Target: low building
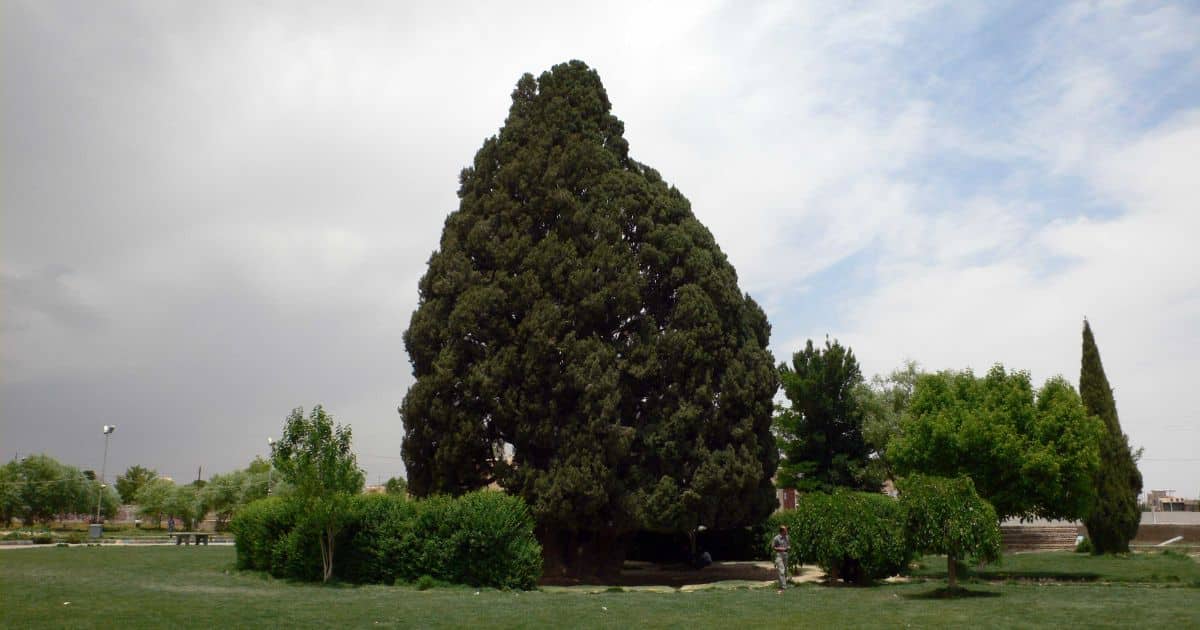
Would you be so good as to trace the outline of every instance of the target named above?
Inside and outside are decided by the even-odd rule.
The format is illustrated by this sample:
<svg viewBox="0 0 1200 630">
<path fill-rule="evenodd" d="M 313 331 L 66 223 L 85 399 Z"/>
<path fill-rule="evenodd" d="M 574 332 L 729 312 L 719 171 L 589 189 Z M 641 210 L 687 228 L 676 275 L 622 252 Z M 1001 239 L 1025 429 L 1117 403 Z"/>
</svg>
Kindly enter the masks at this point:
<svg viewBox="0 0 1200 630">
<path fill-rule="evenodd" d="M 1153 490 L 1147 493 L 1147 504 L 1151 511 L 1156 512 L 1193 512 L 1200 511 L 1200 499 L 1187 499 L 1182 497 L 1176 496 L 1174 490 Z"/>
</svg>

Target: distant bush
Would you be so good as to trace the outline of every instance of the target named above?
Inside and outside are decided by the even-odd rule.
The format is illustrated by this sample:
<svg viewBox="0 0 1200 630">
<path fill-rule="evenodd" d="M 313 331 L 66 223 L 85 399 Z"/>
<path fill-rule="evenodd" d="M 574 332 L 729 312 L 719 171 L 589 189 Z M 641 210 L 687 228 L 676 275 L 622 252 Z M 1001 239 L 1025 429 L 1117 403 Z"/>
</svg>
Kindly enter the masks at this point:
<svg viewBox="0 0 1200 630">
<path fill-rule="evenodd" d="M 54 542 L 53 536 L 49 533 L 36 533 L 32 538 L 33 544 L 50 544 Z"/>
<path fill-rule="evenodd" d="M 1091 553 L 1093 550 L 1093 546 L 1089 538 L 1083 537 L 1077 544 L 1075 548 L 1075 553 Z"/>
<path fill-rule="evenodd" d="M 866 584 L 874 580 L 898 574 L 905 569 L 912 556 L 906 543 L 905 514 L 896 500 L 880 494 L 838 490 L 831 494 L 814 492 L 798 496 L 796 509 L 778 512 L 770 521 L 771 528 L 765 535 L 765 544 L 768 549 L 779 525 L 788 525 L 791 544 L 789 562 L 793 567 L 802 563 L 815 564 L 825 570 L 829 578 L 855 584 Z"/>
<path fill-rule="evenodd" d="M 358 583 L 412 582 L 424 576 L 436 581 L 503 588 L 533 589 L 541 570 L 541 549 L 533 534 L 533 520 L 523 500 L 497 492 L 483 490 L 456 498 L 438 497 L 412 502 L 399 495 L 359 495 L 351 502 L 347 525 L 336 541 L 342 560 L 334 569 L 338 579 Z M 238 568 L 269 571 L 273 576 L 307 580 L 321 580 L 322 566 L 316 533 L 303 529 L 296 508 L 286 500 L 273 498 L 253 502 L 236 514 L 231 522 L 237 548 Z"/>
</svg>

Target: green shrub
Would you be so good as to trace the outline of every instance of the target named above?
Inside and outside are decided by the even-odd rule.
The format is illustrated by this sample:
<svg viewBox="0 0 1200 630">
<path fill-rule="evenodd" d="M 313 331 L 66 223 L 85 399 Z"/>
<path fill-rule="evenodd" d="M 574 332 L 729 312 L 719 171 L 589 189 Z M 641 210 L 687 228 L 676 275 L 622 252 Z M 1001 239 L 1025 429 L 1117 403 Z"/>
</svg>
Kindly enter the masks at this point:
<svg viewBox="0 0 1200 630">
<path fill-rule="evenodd" d="M 411 502 L 399 495 L 373 494 L 356 497 L 353 505 L 358 518 L 346 529 L 350 542 L 337 568 L 340 577 L 346 581 L 391 584 L 398 580 L 406 582 L 414 580 L 424 569 L 415 563 L 412 551 L 417 535 L 415 528 L 416 502 Z"/>
<path fill-rule="evenodd" d="M 533 520 L 523 500 L 493 491 L 479 491 L 456 498 L 434 497 L 419 501 L 409 501 L 396 495 L 376 495 L 361 497 L 357 500 L 359 523 L 350 545 L 353 550 L 344 578 L 355 582 L 376 582 L 413 581 L 424 575 L 446 582 L 503 588 L 533 589 L 541 570 L 541 549 L 533 534 Z"/>
<path fill-rule="evenodd" d="M 71 544 L 79 544 L 84 543 L 85 539 L 83 534 L 79 532 L 70 532 L 65 538 L 65 542 Z"/>
<path fill-rule="evenodd" d="M 439 582 L 431 576 L 427 574 L 419 577 L 414 584 L 417 590 L 423 591 L 437 586 Z"/>
<path fill-rule="evenodd" d="M 53 536 L 47 532 L 39 532 L 32 537 L 32 542 L 35 544 L 50 544 L 54 542 Z"/>
<path fill-rule="evenodd" d="M 272 571 L 272 559 L 276 543 L 295 527 L 297 514 L 294 505 L 280 498 L 272 497 L 255 501 L 245 506 L 235 515 L 230 523 L 230 530 L 234 533 L 237 558 L 236 562 L 239 569 L 247 569 Z"/>
<path fill-rule="evenodd" d="M 1075 550 L 1076 553 L 1091 553 L 1093 550 L 1093 546 L 1089 538 L 1083 537 L 1077 544 Z"/>
<path fill-rule="evenodd" d="M 808 493 L 798 497 L 796 509 L 782 511 L 772 517 L 770 530 L 766 535 L 767 548 L 780 525 L 788 525 L 791 543 L 790 566 L 809 562 L 820 566 L 831 580 L 841 580 L 848 583 L 863 584 L 899 573 L 905 569 L 912 556 L 906 543 L 904 513 L 897 501 L 881 494 L 837 490 L 833 493 Z"/>
<path fill-rule="evenodd" d="M 349 505 L 346 525 L 336 543 L 335 575 L 346 582 L 364 583 L 412 582 L 424 576 L 437 581 L 503 588 L 534 588 L 541 571 L 541 549 L 533 534 L 533 520 L 523 500 L 497 492 L 484 490 L 456 498 L 436 497 L 414 502 L 397 495 L 356 495 Z M 298 518 L 294 504 L 280 499 L 265 499 L 250 504 L 235 516 L 230 526 L 235 536 L 239 568 L 266 570 L 275 576 L 306 580 L 322 579 L 322 570 L 317 532 L 308 532 Z"/>
<path fill-rule="evenodd" d="M 317 531 L 309 531 L 302 527 L 297 527 L 288 532 L 272 544 L 270 572 L 275 577 L 296 579 L 306 581 L 322 581 L 324 572 L 321 558 L 320 545 Z"/>
</svg>

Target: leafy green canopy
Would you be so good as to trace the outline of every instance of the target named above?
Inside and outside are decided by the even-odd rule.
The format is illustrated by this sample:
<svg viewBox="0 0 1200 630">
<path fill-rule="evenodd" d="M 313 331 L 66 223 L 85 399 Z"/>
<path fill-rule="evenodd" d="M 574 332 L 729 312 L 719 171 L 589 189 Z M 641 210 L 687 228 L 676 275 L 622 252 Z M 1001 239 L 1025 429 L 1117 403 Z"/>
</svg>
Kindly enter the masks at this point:
<svg viewBox="0 0 1200 630">
<path fill-rule="evenodd" d="M 900 504 L 906 514 L 908 543 L 913 551 L 923 553 L 946 554 L 948 563 L 948 575 L 951 589 L 956 586 L 956 565 L 958 560 L 968 558 L 977 563 L 996 561 L 1000 557 L 1001 536 L 996 512 L 988 502 L 979 497 L 970 478 L 962 477 L 951 479 L 916 474 L 901 480 L 898 487 L 901 494 Z"/>
<path fill-rule="evenodd" d="M 918 377 L 923 373 L 916 361 L 905 361 L 904 366 L 891 372 L 888 376 L 876 375 L 867 383 L 862 383 L 854 388 L 854 394 L 862 408 L 863 416 L 862 434 L 867 444 L 872 449 L 871 473 L 881 479 L 896 478 L 887 450 L 892 438 L 900 433 L 901 421 L 911 399 Z"/>
<path fill-rule="evenodd" d="M 1142 489 L 1142 476 L 1138 469 L 1126 435 L 1122 432 L 1114 400 L 1089 323 L 1085 319 L 1083 331 L 1080 389 L 1081 398 L 1088 413 L 1100 418 L 1104 425 L 1105 431 L 1100 443 L 1100 465 L 1095 477 L 1096 501 L 1090 513 L 1084 520 L 1095 553 L 1129 552 L 1129 541 L 1136 537 L 1141 515 L 1136 501 Z"/>
<path fill-rule="evenodd" d="M 852 350 L 826 339 L 824 350 L 815 347 L 809 339 L 804 350 L 794 353 L 791 366 L 782 363 L 779 368 L 781 382 L 791 407 L 779 406 L 775 420 L 780 449 L 785 457 L 780 465 L 778 485 L 803 491 L 829 491 L 837 486 L 872 491 L 879 489 L 880 481 L 867 464 L 871 450 L 864 439 L 862 399 L 855 390 L 863 384 L 863 377 Z"/>
<path fill-rule="evenodd" d="M 736 274 L 708 230 L 694 217 L 687 199 L 649 167 L 634 161 L 597 72 L 574 60 L 518 82 L 504 127 L 484 144 L 460 177 L 459 208 L 447 217 L 440 244 L 419 284 L 420 300 L 404 338 L 416 379 L 400 407 L 405 429 L 403 452 L 411 491 L 418 496 L 440 493 L 460 494 L 494 482 L 527 500 L 541 525 L 566 530 L 677 530 L 732 527 L 766 517 L 775 503 L 771 481 L 778 458 L 770 431 L 771 401 L 777 385 L 768 346 L 769 326 L 761 308 L 738 288 Z"/>
<path fill-rule="evenodd" d="M 336 539 L 349 517 L 349 506 L 352 498 L 363 490 L 364 474 L 358 467 L 351 445 L 352 435 L 350 427 L 334 424 L 333 418 L 319 405 L 315 405 L 306 419 L 301 408 L 294 409 L 286 420 L 281 439 L 272 446 L 273 463 L 283 479 L 295 487 L 290 499 L 298 504 L 303 515 L 301 527 L 295 532 L 299 537 L 318 537 L 323 567 L 323 580 L 328 581 L 333 575 Z"/>
<path fill-rule="evenodd" d="M 157 471 L 137 465 L 128 468 L 124 474 L 117 477 L 116 484 L 116 488 L 123 503 L 133 503 L 135 499 L 137 492 L 141 487 L 150 481 L 158 477 Z"/>
<path fill-rule="evenodd" d="M 38 453 L 0 466 L 0 526 L 6 525 L 13 519 L 20 519 L 24 524 L 47 523 L 69 516 L 95 515 L 98 500 L 102 515 L 108 519 L 115 515 L 119 506 L 119 496 L 107 484 L 102 488 L 99 482 L 72 466 L 62 464 L 50 456 Z"/>
<path fill-rule="evenodd" d="M 1088 415 L 1076 391 L 1061 377 L 1050 378 L 1035 395 L 1028 372 L 1008 373 L 998 364 L 985 377 L 976 378 L 971 371 L 930 374 L 919 377 L 900 434 L 889 447 L 889 455 L 899 474 L 922 473 L 946 477 L 969 476 L 980 494 L 993 505 L 1000 519 L 1014 516 L 1075 519 L 1085 516 L 1096 497 L 1092 479 L 1099 464 L 1098 442 L 1103 431 L 1099 421 Z"/>
</svg>

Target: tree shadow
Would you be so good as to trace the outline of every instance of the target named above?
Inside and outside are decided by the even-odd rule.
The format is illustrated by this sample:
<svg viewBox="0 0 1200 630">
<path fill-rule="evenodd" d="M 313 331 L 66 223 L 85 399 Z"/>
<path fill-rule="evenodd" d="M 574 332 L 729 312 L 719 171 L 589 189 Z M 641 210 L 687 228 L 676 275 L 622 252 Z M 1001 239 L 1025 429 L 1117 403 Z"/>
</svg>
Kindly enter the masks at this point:
<svg viewBox="0 0 1200 630">
<path fill-rule="evenodd" d="M 974 568 L 960 573 L 961 578 L 995 582 L 1011 581 L 1046 582 L 1095 582 L 1101 579 L 1101 574 L 1092 572 L 1043 570 L 1025 570 L 1013 571 L 1000 568 L 994 569 L 982 569 Z M 927 579 L 944 579 L 948 576 L 944 570 L 940 572 L 925 572 L 920 576 Z"/>
<path fill-rule="evenodd" d="M 1000 597 L 1001 593 L 993 591 L 982 591 L 970 590 L 960 587 L 953 589 L 945 587 L 921 593 L 912 593 L 900 595 L 905 599 L 922 600 L 935 600 L 956 599 Z"/>
</svg>

